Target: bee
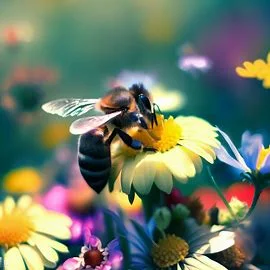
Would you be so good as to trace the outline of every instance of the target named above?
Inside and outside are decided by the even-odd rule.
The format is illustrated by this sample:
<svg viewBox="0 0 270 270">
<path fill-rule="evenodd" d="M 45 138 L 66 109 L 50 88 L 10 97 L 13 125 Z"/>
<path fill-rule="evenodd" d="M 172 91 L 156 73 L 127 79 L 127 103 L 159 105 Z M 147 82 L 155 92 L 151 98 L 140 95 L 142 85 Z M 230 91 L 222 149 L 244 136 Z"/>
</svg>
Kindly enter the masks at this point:
<svg viewBox="0 0 270 270">
<path fill-rule="evenodd" d="M 128 146 L 137 150 L 144 150 L 142 143 L 128 135 L 125 130 L 131 127 L 136 126 L 144 129 L 148 129 L 149 125 L 157 125 L 157 121 L 155 109 L 155 105 L 152 101 L 151 95 L 142 84 L 133 84 L 129 89 L 122 87 L 115 87 L 106 93 L 102 98 L 96 99 L 60 99 L 49 102 L 43 105 L 42 108 L 47 113 L 59 115 L 63 117 L 72 116 L 79 116 L 87 112 L 95 109 L 103 113 L 102 115 L 92 116 L 78 119 L 71 124 L 70 128 L 70 132 L 76 135 L 80 135 L 78 142 L 78 162 L 81 174 L 89 186 L 98 193 L 102 191 L 106 185 L 110 176 L 111 168 L 111 157 L 110 146 L 116 135 Z"/>
</svg>

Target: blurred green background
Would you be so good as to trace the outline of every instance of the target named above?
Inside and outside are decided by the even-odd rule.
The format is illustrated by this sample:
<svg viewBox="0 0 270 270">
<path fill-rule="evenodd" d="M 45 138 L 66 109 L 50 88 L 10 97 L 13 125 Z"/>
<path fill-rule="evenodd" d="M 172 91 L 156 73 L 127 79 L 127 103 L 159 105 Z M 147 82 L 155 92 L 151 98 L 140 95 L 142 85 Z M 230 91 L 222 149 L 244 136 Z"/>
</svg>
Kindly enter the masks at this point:
<svg viewBox="0 0 270 270">
<path fill-rule="evenodd" d="M 237 143 L 244 130 L 259 131 L 269 135 L 269 90 L 264 90 L 259 81 L 241 79 L 236 74 L 234 68 L 246 60 L 265 59 L 268 51 L 270 25 L 269 8 L 269 1 L 221 0 L 111 0 L 0 0 L 0 29 L 1 33 L 0 56 L 0 92 L 3 99 L 7 79 L 16 67 L 20 66 L 29 68 L 44 67 L 57 72 L 57 78 L 54 82 L 42 85 L 43 97 L 40 103 L 57 98 L 70 97 L 96 98 L 102 96 L 108 88 L 108 80 L 117 76 L 123 69 L 155 74 L 159 82 L 169 89 L 178 89 L 186 96 L 187 102 L 185 107 L 172 114 L 194 115 L 204 118 L 228 132 Z M 44 143 L 44 130 L 51 129 L 48 125 L 64 121 L 64 126 L 58 128 L 66 132 L 65 126 L 73 119 L 60 119 L 56 116 L 48 115 L 38 109 L 33 112 L 29 121 L 20 118 L 24 111 L 8 109 L 3 105 L 0 109 L 1 130 L 0 135 L 0 176 L 19 166 L 41 166 L 55 153 L 54 151 L 62 141 L 67 141 L 67 136 L 52 144 Z M 196 76 L 178 69 L 179 48 L 187 43 L 191 44 L 197 52 L 210 58 L 214 66 L 206 73 L 201 73 Z M 16 40 L 9 25 L 26 25 L 29 33 L 21 40 Z M 76 153 L 76 136 L 68 140 Z M 54 134 L 48 134 L 47 142 L 54 138 Z"/>
</svg>

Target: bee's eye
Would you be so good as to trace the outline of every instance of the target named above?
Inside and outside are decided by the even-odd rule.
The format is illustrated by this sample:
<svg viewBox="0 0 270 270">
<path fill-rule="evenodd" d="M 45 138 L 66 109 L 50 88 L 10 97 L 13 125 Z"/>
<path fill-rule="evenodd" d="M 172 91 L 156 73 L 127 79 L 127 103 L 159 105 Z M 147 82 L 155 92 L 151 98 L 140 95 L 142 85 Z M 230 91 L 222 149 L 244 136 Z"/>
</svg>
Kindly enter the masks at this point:
<svg viewBox="0 0 270 270">
<path fill-rule="evenodd" d="M 138 98 L 138 103 L 139 107 L 142 107 L 149 110 L 150 112 L 152 108 L 151 105 L 150 101 L 148 97 L 142 94 L 140 94 Z"/>
</svg>

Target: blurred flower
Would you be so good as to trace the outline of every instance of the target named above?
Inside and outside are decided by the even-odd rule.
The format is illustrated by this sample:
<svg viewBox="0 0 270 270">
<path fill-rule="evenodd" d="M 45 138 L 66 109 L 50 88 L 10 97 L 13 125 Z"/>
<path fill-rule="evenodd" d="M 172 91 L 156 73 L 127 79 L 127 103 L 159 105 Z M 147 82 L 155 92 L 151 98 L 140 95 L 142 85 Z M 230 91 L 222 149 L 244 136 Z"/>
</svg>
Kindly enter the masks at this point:
<svg viewBox="0 0 270 270">
<path fill-rule="evenodd" d="M 186 98 L 183 93 L 182 94 L 179 90 L 167 89 L 162 85 L 155 85 L 155 86 L 151 88 L 151 94 L 153 98 L 154 103 L 156 103 L 162 111 L 166 111 L 166 112 L 178 110 L 182 109 L 185 106 L 186 102 Z"/>
<path fill-rule="evenodd" d="M 164 115 L 157 115 L 158 124 L 146 130 L 135 128 L 128 131 L 132 138 L 139 140 L 146 149 L 153 149 L 153 151 L 149 150 L 143 152 L 134 150 L 118 141 L 112 147 L 112 153 L 113 163 L 120 165 L 113 170 L 114 180 L 121 174 L 121 185 L 122 191 L 128 194 L 135 191 L 140 195 L 145 195 L 149 193 L 154 182 L 158 188 L 166 193 L 170 193 L 173 187 L 173 177 L 179 181 L 186 182 L 189 177 L 193 177 L 202 167 L 201 157 L 210 163 L 214 163 L 215 155 L 213 148 L 218 146 L 217 134 L 214 127 L 207 122 L 199 118 L 193 117 L 181 117 L 164 119 Z"/>
<path fill-rule="evenodd" d="M 141 20 L 142 22 L 140 26 L 140 30 L 142 35 L 144 39 L 150 43 L 157 44 L 167 44 L 173 42 L 176 35 L 176 29 L 177 23 L 172 13 L 171 6 L 164 4 L 156 4 L 154 9 L 152 3 L 149 3 L 149 7 L 152 10 L 144 15 Z"/>
<path fill-rule="evenodd" d="M 170 210 L 166 207 L 162 207 L 157 209 L 156 209 L 153 215 L 153 218 L 155 222 L 157 228 L 158 228 L 163 231 L 164 230 L 170 225 L 172 217 Z"/>
<path fill-rule="evenodd" d="M 110 203 L 108 203 L 111 207 L 109 208 L 120 208 L 125 211 L 126 214 L 130 216 L 138 216 L 141 212 L 142 206 L 142 202 L 140 198 L 136 195 L 132 204 L 129 202 L 127 194 L 126 194 L 115 189 L 114 191 L 107 194 L 108 202 Z"/>
<path fill-rule="evenodd" d="M 67 123 L 63 122 L 58 122 L 60 123 L 53 123 L 46 125 L 41 134 L 41 142 L 44 147 L 50 149 L 54 148 L 60 144 L 63 143 L 67 142 L 70 139 L 71 135 L 69 131 L 69 126 Z"/>
<path fill-rule="evenodd" d="M 254 183 L 255 184 L 259 184 L 263 186 L 268 184 L 264 176 L 267 178 L 267 176 L 270 172 L 270 147 L 265 149 L 263 145 L 263 140 L 262 135 L 258 134 L 251 135 L 248 131 L 244 132 L 242 136 L 241 148 L 240 149 L 240 154 L 237 149 L 227 134 L 219 130 L 219 131 L 226 141 L 231 149 L 235 157 L 232 157 L 223 146 L 216 149 L 216 153 L 219 160 L 229 165 L 238 169 L 243 173 L 247 173 L 244 175 L 249 178 L 251 177 Z M 256 183 L 254 182 L 256 179 Z"/>
<path fill-rule="evenodd" d="M 9 25 L 5 25 L 1 27 L 0 28 L 0 38 L 4 43 L 6 45 L 10 47 L 14 47 L 19 45 L 23 43 L 28 43 L 32 41 L 34 36 L 34 34 L 33 25 L 28 22 L 20 22 L 18 23 L 14 23 Z"/>
<path fill-rule="evenodd" d="M 56 250 L 60 252 L 69 252 L 66 246 L 57 241 L 53 240 L 53 238 L 65 239 L 70 239 L 70 232 L 69 228 L 71 224 L 71 220 L 66 216 L 50 211 L 48 211 L 40 205 L 33 203 L 31 197 L 24 195 L 15 203 L 12 197 L 7 197 L 1 205 L 0 203 L 0 245 L 4 250 L 5 270 L 25 269 L 26 264 L 27 269 L 40 270 L 44 269 L 44 265 L 49 268 L 55 268 L 58 260 L 59 259 Z"/>
<path fill-rule="evenodd" d="M 101 218 L 98 214 L 100 213 L 90 213 L 90 208 L 92 204 L 93 196 L 93 191 L 85 186 L 84 180 L 81 185 L 74 187 L 67 188 L 61 185 L 57 185 L 51 188 L 41 199 L 44 206 L 49 209 L 69 216 L 72 220 L 71 233 L 71 241 L 77 241 L 82 238 L 83 232 L 87 227 L 93 230 L 100 226 L 101 221 Z M 95 222 L 96 228 L 94 225 Z M 80 196 L 77 195 L 80 194 Z"/>
<path fill-rule="evenodd" d="M 193 219 L 187 219 L 185 222 L 185 232 L 182 238 L 172 234 L 168 234 L 161 238 L 156 243 L 147 230 L 134 221 L 132 222 L 137 233 L 132 238 L 131 242 L 134 246 L 134 254 L 131 255 L 133 269 L 166 269 L 177 265 L 177 269 L 182 269 L 187 270 L 191 268 L 208 270 L 212 269 L 219 270 L 225 270 L 226 268 L 205 256 L 214 253 L 227 249 L 234 245 L 234 233 L 227 231 L 211 232 L 203 226 L 199 226 Z"/>
<path fill-rule="evenodd" d="M 178 68 L 182 70 L 183 71 L 190 73 L 194 75 L 199 71 L 202 72 L 206 72 L 210 70 L 212 68 L 213 64 L 211 60 L 207 57 L 203 55 L 196 53 L 190 44 L 184 44 L 184 45 L 180 47 L 180 56 L 178 60 Z"/>
<path fill-rule="evenodd" d="M 231 202 L 230 200 L 229 204 L 232 210 L 236 217 L 240 220 L 243 218 L 244 218 L 248 211 L 248 206 L 246 203 L 242 202 L 235 197 L 232 197 Z M 219 209 L 218 218 L 218 223 L 221 225 L 227 225 L 231 224 L 236 220 L 232 216 L 228 210 L 229 209 L 221 208 L 223 209 Z"/>
<path fill-rule="evenodd" d="M 113 87 L 122 86 L 127 88 L 131 87 L 134 83 L 142 83 L 145 87 L 146 89 L 150 89 L 156 84 L 157 84 L 156 76 L 153 74 L 140 71 L 123 70 L 114 78 L 110 80 L 109 81 L 109 87 Z"/>
<path fill-rule="evenodd" d="M 61 269 L 66 270 L 79 270 L 83 269 L 96 270 L 110 270 L 115 266 L 119 267 L 123 257 L 118 239 L 113 240 L 106 246 L 108 247 L 103 248 L 100 239 L 90 233 L 87 238 L 85 245 L 81 249 L 81 253 L 78 257 L 74 257 L 69 259 L 65 261 Z"/>
<path fill-rule="evenodd" d="M 184 196 L 181 192 L 181 191 L 176 188 L 173 188 L 171 193 L 165 195 L 166 204 L 167 206 L 172 208 L 179 204 L 185 206 L 189 212 L 189 216 L 194 218 L 196 220 L 198 224 L 202 224 L 206 222 L 207 217 L 206 212 L 204 208 L 204 206 L 199 197 L 195 196 Z"/>
<path fill-rule="evenodd" d="M 22 167 L 24 168 L 20 168 L 13 170 L 6 175 L 3 180 L 3 187 L 5 191 L 12 193 L 36 193 L 40 191 L 42 189 L 43 185 L 43 181 L 39 171 L 33 168 L 29 167 Z"/>
<path fill-rule="evenodd" d="M 270 88 L 270 53 L 268 53 L 267 58 L 267 62 L 263 61 L 265 60 L 259 59 L 257 60 L 252 63 L 247 61 L 243 63 L 243 67 L 238 67 L 236 68 L 236 72 L 240 77 L 249 78 L 255 78 L 263 81 L 263 86 L 266 88 Z"/>
<path fill-rule="evenodd" d="M 37 111 L 40 107 L 43 99 L 45 95 L 44 86 L 45 84 L 55 82 L 57 75 L 54 71 L 47 68 L 41 67 L 32 68 L 22 67 L 16 67 L 7 78 L 2 87 L 4 91 L 3 92 L 1 98 L 1 105 L 7 110 L 13 113 L 17 114 L 18 118 L 24 120 L 31 120 L 33 112 Z"/>
</svg>

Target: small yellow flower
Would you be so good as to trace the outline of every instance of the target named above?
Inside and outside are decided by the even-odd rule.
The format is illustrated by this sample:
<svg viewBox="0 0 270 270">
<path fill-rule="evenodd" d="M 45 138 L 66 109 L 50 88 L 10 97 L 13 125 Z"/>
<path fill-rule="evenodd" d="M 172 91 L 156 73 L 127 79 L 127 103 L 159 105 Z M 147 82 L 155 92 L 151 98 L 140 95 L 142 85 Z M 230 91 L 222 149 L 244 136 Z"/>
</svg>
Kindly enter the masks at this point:
<svg viewBox="0 0 270 270">
<path fill-rule="evenodd" d="M 43 130 L 41 136 L 41 142 L 44 147 L 50 149 L 54 148 L 58 145 L 62 143 L 66 142 L 70 139 L 71 135 L 69 131 L 69 125 L 65 122 L 58 122 L 60 123 L 56 123 L 48 124 Z"/>
<path fill-rule="evenodd" d="M 150 192 L 153 182 L 161 190 L 167 193 L 171 192 L 173 185 L 173 179 L 185 182 L 191 177 L 195 176 L 196 172 L 200 171 L 202 167 L 202 162 L 201 157 L 208 161 L 209 163 L 213 163 L 215 158 L 214 148 L 219 146 L 216 129 L 207 122 L 197 117 L 181 117 L 164 119 L 164 115 L 157 115 L 158 124 L 152 128 L 146 129 L 133 128 L 127 131 L 133 138 L 139 140 L 143 145 L 145 149 L 151 149 L 142 152 L 134 150 L 128 147 L 119 140 L 112 147 L 112 155 L 114 172 L 113 173 L 121 178 L 121 185 L 122 191 L 128 194 L 134 189 L 140 195 L 145 195 Z"/>
<path fill-rule="evenodd" d="M 256 165 L 256 170 L 260 171 L 260 169 L 264 166 L 266 161 L 270 154 L 270 145 L 268 148 L 264 148 L 263 145 L 259 153 L 258 154 Z"/>
<path fill-rule="evenodd" d="M 21 197 L 16 204 L 12 197 L 7 197 L 0 205 L 0 247 L 4 249 L 4 260 L 5 270 L 24 270 L 28 269 L 35 270 L 43 270 L 44 266 L 50 268 L 55 268 L 58 260 L 58 255 L 56 251 L 63 252 L 69 252 L 66 246 L 55 240 L 52 238 L 69 239 L 71 235 L 69 228 L 71 225 L 71 220 L 67 216 L 50 211 L 48 211 L 40 205 L 33 203 L 31 197 L 25 195 Z"/>
<path fill-rule="evenodd" d="M 236 72 L 240 77 L 249 78 L 255 78 L 263 81 L 263 86 L 266 88 L 270 88 L 270 53 L 268 53 L 267 59 L 266 63 L 264 60 L 260 59 L 257 60 L 252 63 L 247 61 L 243 63 L 243 67 L 238 67 L 236 68 Z"/>
<path fill-rule="evenodd" d="M 39 172 L 35 169 L 30 167 L 22 167 L 24 168 L 20 168 L 13 170 L 6 175 L 3 180 L 3 187 L 7 192 L 14 193 L 35 193 L 40 191 L 43 185 L 43 181 L 41 176 Z"/>
</svg>

